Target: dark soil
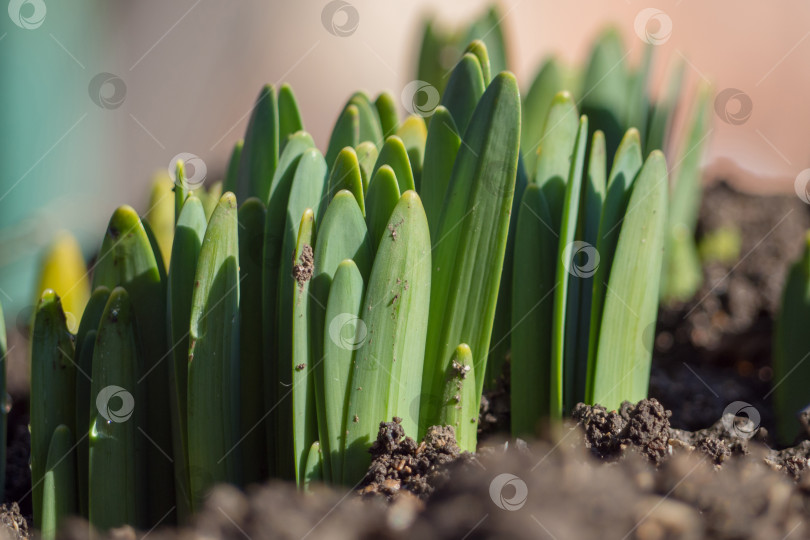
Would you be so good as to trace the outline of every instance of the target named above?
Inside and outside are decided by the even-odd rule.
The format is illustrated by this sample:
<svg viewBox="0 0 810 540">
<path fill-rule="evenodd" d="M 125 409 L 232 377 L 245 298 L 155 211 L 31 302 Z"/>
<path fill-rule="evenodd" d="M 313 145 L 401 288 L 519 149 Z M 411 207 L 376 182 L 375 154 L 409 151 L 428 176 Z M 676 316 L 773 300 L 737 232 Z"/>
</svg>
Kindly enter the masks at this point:
<svg viewBox="0 0 810 540">
<path fill-rule="evenodd" d="M 446 465 L 464 455 L 468 459 L 474 459 L 469 453 L 462 454 L 456 442 L 454 428 L 450 426 L 434 426 L 429 428 L 422 442 L 417 444 L 411 437 L 406 436 L 400 418 L 394 417 L 392 422 L 381 422 L 378 437 L 369 450 L 373 457 L 371 465 L 357 492 L 364 496 L 380 496 L 389 501 L 404 491 L 423 499 L 432 494 L 436 487 L 448 481 Z"/>
<path fill-rule="evenodd" d="M 670 436 L 669 418 L 671 414 L 655 399 L 640 401 L 637 406 L 625 401 L 618 411 L 608 411 L 602 406 L 590 406 L 580 403 L 575 407 L 572 417 L 584 427 L 586 438 L 586 446 L 602 459 L 611 459 L 617 457 L 626 449 L 631 446 L 638 449 L 654 464 L 659 465 L 668 454 L 668 443 Z"/>
<path fill-rule="evenodd" d="M 478 428 L 479 442 L 499 432 L 508 432 L 511 421 L 510 408 L 510 365 L 508 361 L 503 364 L 504 373 L 496 380 L 492 389 L 485 389 L 481 399 Z"/>
<path fill-rule="evenodd" d="M 721 416 L 728 405 L 736 401 L 745 401 L 754 407 L 762 425 L 773 428 L 773 416 L 767 395 L 770 389 L 773 319 L 781 302 L 781 292 L 788 268 L 802 253 L 805 231 L 810 229 L 810 213 L 807 206 L 796 196 L 754 196 L 740 193 L 721 182 L 708 187 L 704 194 L 697 234 L 698 238 L 724 227 L 737 227 L 742 239 L 739 259 L 728 263 L 712 262 L 704 266 L 704 284 L 691 302 L 660 310 L 657 326 L 650 395 L 673 409 L 672 424 L 679 428 L 693 430 L 711 425 Z"/>
<path fill-rule="evenodd" d="M 14 403 L 8 415 L 7 435 L 6 472 L 3 502 L 10 507 L 19 505 L 19 510 L 23 516 L 31 522 L 32 515 L 31 484 L 31 473 L 29 464 L 30 454 L 30 433 L 28 427 L 28 420 L 27 399 L 18 399 Z"/>
<path fill-rule="evenodd" d="M 668 427 L 668 413 L 654 400 L 623 406 L 620 413 L 607 413 L 601 408 L 578 407 L 579 423 L 559 427 L 554 438 L 530 444 L 498 444 L 480 450 L 475 460 L 459 459 L 437 466 L 449 480 L 436 484 L 423 505 L 416 496 L 363 497 L 318 486 L 311 494 L 300 494 L 291 484 L 272 483 L 246 495 L 231 487 L 217 488 L 191 527 L 179 535 L 169 529 L 150 532 L 150 538 L 288 538 L 333 539 L 353 538 L 408 539 L 508 538 L 661 540 L 668 539 L 760 540 L 810 538 L 810 471 L 798 470 L 796 475 L 772 459 L 807 460 L 809 447 L 789 455 L 769 452 L 755 437 L 742 441 L 731 418 L 731 429 L 715 427 L 697 434 L 684 434 Z M 377 456 L 393 456 L 406 441 L 397 422 L 382 425 Z M 83 538 L 87 528 L 74 521 L 63 534 L 64 538 Z M 658 447 L 665 436 L 666 451 L 661 455 Z M 454 444 L 444 431 L 443 445 Z M 390 459 L 384 477 L 392 473 Z M 718 466 L 716 455 L 726 455 Z M 607 439 L 623 443 L 605 445 Z"/>
</svg>

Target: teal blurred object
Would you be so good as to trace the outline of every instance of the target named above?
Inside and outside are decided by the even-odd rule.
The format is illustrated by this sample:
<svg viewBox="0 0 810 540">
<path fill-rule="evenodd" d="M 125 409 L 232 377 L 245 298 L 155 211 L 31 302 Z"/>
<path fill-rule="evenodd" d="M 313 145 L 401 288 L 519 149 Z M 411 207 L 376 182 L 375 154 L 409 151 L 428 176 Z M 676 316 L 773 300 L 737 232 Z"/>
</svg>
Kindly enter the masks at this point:
<svg viewBox="0 0 810 540">
<path fill-rule="evenodd" d="M 10 333 L 14 331 L 14 323 L 25 324 L 32 313 L 40 252 L 59 228 L 71 229 L 81 242 L 86 256 L 98 247 L 97 232 L 107 213 L 103 201 L 111 199 L 114 187 L 110 174 L 112 127 L 127 117 L 126 104 L 122 103 L 115 109 L 100 107 L 90 94 L 91 82 L 98 73 L 111 69 L 106 61 L 113 51 L 98 45 L 107 41 L 101 22 L 111 7 L 100 1 L 62 2 L 35 0 L 10 0 L 7 11 L 0 12 L 0 116 L 2 120 L 2 142 L 0 146 L 0 300 L 4 303 Z M 107 83 L 100 90 L 102 98 L 122 92 Z"/>
</svg>

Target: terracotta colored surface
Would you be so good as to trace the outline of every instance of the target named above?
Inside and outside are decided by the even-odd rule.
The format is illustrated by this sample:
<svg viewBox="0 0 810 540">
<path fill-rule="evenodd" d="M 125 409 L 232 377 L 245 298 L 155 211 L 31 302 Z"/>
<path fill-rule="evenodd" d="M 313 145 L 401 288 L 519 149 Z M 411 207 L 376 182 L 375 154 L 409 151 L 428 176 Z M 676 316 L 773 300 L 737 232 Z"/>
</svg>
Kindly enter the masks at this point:
<svg viewBox="0 0 810 540">
<path fill-rule="evenodd" d="M 360 18 L 357 30 L 349 37 L 336 37 L 325 31 L 320 18 L 325 1 L 216 3 L 187 1 L 167 3 L 153 0 L 122 5 L 120 19 L 127 22 L 116 32 L 120 70 L 128 88 L 126 107 L 143 125 L 125 117 L 121 122 L 122 147 L 127 148 L 125 160 L 133 181 L 145 178 L 153 167 L 164 166 L 179 151 L 195 152 L 211 163 L 209 170 L 220 170 L 231 145 L 244 132 L 251 103 L 262 83 L 288 81 L 293 85 L 301 103 L 306 126 L 322 147 L 339 109 L 351 91 L 361 87 L 373 92 L 388 88 L 396 94 L 412 77 L 421 15 L 431 9 L 447 21 L 464 21 L 487 5 L 486 1 L 402 2 L 352 0 Z M 690 80 L 709 79 L 717 90 L 734 87 L 749 95 L 753 106 L 749 119 L 738 126 L 716 119 L 708 159 L 713 174 L 732 174 L 747 189 L 762 191 L 790 188 L 798 172 L 810 165 L 806 144 L 810 113 L 805 91 L 810 81 L 810 3 L 789 0 L 779 5 L 718 1 L 670 0 L 655 3 L 673 23 L 671 37 L 659 47 L 658 74 L 670 61 L 688 58 Z M 501 3 L 510 37 L 513 68 L 525 88 L 541 59 L 553 51 L 569 61 L 582 60 L 595 33 L 611 21 L 622 29 L 635 57 L 643 44 L 634 31 L 635 17 L 650 4 L 636 1 L 605 1 L 549 2 L 514 0 Z M 739 105 L 730 101 L 729 114 L 735 114 Z"/>
</svg>

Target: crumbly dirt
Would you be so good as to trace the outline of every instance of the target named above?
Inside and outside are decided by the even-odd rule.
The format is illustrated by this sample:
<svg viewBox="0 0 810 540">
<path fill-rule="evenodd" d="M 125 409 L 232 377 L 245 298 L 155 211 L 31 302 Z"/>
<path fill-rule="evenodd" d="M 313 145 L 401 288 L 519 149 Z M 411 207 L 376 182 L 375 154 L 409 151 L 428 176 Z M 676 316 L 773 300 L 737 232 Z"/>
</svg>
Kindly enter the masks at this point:
<svg viewBox="0 0 810 540">
<path fill-rule="evenodd" d="M 364 496 L 380 496 L 389 501 L 404 491 L 423 499 L 427 498 L 435 489 L 437 485 L 447 481 L 446 465 L 464 456 L 468 459 L 473 459 L 470 454 L 462 453 L 456 442 L 454 428 L 450 426 L 436 426 L 430 427 L 421 443 L 417 443 L 405 434 L 400 418 L 394 417 L 392 422 L 381 422 L 377 438 L 369 450 L 373 457 L 371 465 L 357 492 Z"/>
<path fill-rule="evenodd" d="M 0 539 L 17 540 L 28 539 L 30 535 L 27 522 L 20 512 L 20 509 L 17 503 L 13 503 L 10 505 L 3 504 L 0 508 Z"/>
<path fill-rule="evenodd" d="M 636 448 L 654 464 L 660 464 L 667 455 L 670 432 L 669 418 L 671 414 L 655 398 L 641 401 L 635 405 L 625 401 L 618 411 L 608 411 L 602 406 L 589 406 L 579 402 L 573 412 L 573 419 L 582 424 L 586 435 L 586 446 L 602 459 L 612 459 L 618 456 L 628 447 Z"/>
<path fill-rule="evenodd" d="M 304 244 L 297 263 L 294 264 L 292 272 L 294 278 L 298 284 L 299 288 L 303 288 L 306 283 L 312 278 L 314 270 L 314 256 L 312 247 L 308 244 Z"/>
<path fill-rule="evenodd" d="M 810 475 L 803 471 L 796 482 L 761 459 L 762 444 L 751 440 L 748 454 L 732 455 L 719 467 L 703 452 L 676 451 L 657 465 L 640 452 L 624 451 L 622 459 L 606 462 L 594 456 L 579 428 L 572 423 L 561 427 L 553 439 L 525 444 L 491 445 L 482 451 L 475 463 L 459 459 L 447 466 L 450 481 L 438 484 L 422 505 L 415 496 L 393 497 L 389 504 L 384 497 L 360 497 L 316 485 L 311 494 L 300 494 L 291 484 L 271 483 L 246 495 L 231 487 L 217 488 L 191 526 L 179 533 L 164 528 L 150 532 L 150 539 L 191 538 L 231 538 L 386 539 L 531 538 L 592 540 L 608 538 L 646 540 L 745 540 L 801 539 L 810 537 Z M 627 424 L 635 418 L 661 426 L 660 410 L 651 402 L 626 409 Z M 84 529 L 74 521 L 63 533 L 63 539 L 83 538 Z M 396 426 L 386 425 L 384 443 L 403 439 Z M 600 411 L 590 411 L 591 419 Z"/>
</svg>

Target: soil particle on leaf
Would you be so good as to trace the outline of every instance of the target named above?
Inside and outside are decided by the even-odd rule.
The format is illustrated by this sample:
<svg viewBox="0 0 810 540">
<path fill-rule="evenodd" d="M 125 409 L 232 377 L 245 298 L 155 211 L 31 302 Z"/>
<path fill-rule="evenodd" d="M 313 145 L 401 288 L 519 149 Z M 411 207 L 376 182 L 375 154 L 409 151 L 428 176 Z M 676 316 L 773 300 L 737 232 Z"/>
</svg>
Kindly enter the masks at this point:
<svg viewBox="0 0 810 540">
<path fill-rule="evenodd" d="M 625 401 L 618 411 L 607 411 L 603 406 L 589 406 L 582 403 L 578 404 L 573 412 L 573 418 L 583 425 L 586 436 L 586 447 L 590 448 L 599 458 L 606 459 L 618 457 L 625 448 L 631 446 L 639 450 L 653 463 L 658 464 L 667 456 L 669 435 L 669 418 L 671 414 L 655 398 L 641 401 L 634 405 Z"/>
<path fill-rule="evenodd" d="M 300 289 L 311 279 L 314 271 L 314 257 L 312 247 L 308 244 L 304 244 L 297 263 L 293 267 L 293 276 Z"/>
<path fill-rule="evenodd" d="M 417 444 L 411 437 L 407 437 L 401 424 L 401 419 L 395 416 L 392 422 L 381 422 L 377 438 L 369 450 L 373 457 L 371 465 L 358 491 L 363 496 L 380 496 L 390 501 L 402 491 L 407 491 L 421 498 L 427 498 L 434 490 L 436 485 L 441 483 L 447 479 L 446 465 L 456 460 L 463 455 L 456 442 L 454 428 L 450 426 L 431 426 L 422 442 Z"/>
<path fill-rule="evenodd" d="M 398 236 L 398 230 L 400 226 L 404 221 L 404 218 L 398 222 L 394 224 L 388 224 L 387 228 L 389 231 L 391 235 L 392 241 L 396 241 Z"/>
</svg>

